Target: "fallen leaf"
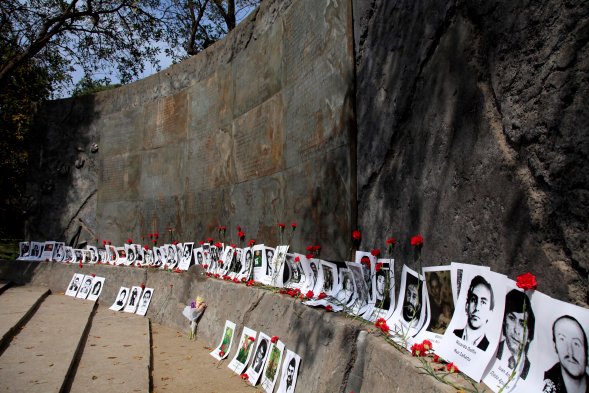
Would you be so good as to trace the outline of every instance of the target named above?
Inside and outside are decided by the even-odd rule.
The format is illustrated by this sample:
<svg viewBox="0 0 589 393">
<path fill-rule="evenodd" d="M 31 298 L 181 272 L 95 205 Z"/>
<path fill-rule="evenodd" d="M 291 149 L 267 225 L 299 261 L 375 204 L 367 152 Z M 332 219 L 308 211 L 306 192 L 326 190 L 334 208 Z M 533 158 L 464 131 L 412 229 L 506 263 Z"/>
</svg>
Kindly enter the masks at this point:
<svg viewBox="0 0 589 393">
<path fill-rule="evenodd" d="M 92 376 L 92 380 L 96 380 L 98 377 L 94 375 Z"/>
</svg>

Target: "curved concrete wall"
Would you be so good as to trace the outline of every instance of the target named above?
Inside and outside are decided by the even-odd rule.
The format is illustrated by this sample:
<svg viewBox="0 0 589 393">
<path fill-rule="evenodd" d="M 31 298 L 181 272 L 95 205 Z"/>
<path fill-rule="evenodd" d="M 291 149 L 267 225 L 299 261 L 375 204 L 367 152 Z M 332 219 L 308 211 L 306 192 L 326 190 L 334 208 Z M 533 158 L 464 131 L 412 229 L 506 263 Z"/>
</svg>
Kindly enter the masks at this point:
<svg viewBox="0 0 589 393">
<path fill-rule="evenodd" d="M 92 233 L 84 230 L 82 238 L 108 239 L 120 244 L 129 237 L 147 244 L 146 234 L 158 231 L 163 235 L 167 228 L 175 228 L 174 238 L 183 241 L 197 241 L 215 236 L 218 225 L 227 225 L 230 242 L 238 243 L 236 225 L 242 226 L 248 237 L 275 244 L 278 240 L 277 223 L 297 221 L 299 228 L 292 243 L 300 249 L 309 244 L 323 244 L 326 255 L 341 258 L 347 253 L 346 241 L 355 217 L 355 183 L 351 166 L 356 147 L 349 143 L 353 120 L 353 62 L 350 2 L 266 1 L 231 34 L 202 53 L 153 76 L 124 87 L 77 100 L 70 99 L 48 103 L 38 117 L 40 147 L 31 160 L 35 169 L 29 193 L 37 199 L 27 228 L 31 238 L 70 238 L 82 222 Z M 62 166 L 70 171 L 56 178 L 55 170 Z M 81 168 L 72 165 L 77 159 L 87 160 Z M 98 145 L 98 152 L 90 152 L 93 143 Z"/>
</svg>

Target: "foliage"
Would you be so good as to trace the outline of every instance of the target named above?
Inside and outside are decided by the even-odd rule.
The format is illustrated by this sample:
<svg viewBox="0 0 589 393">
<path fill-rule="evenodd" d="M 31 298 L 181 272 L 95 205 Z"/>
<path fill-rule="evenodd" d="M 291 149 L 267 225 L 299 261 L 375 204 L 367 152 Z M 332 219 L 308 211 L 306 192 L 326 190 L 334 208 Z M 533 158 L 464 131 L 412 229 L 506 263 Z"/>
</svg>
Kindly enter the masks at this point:
<svg viewBox="0 0 589 393">
<path fill-rule="evenodd" d="M 76 85 L 72 93 L 72 97 L 77 97 L 96 93 L 102 91 L 113 89 L 121 86 L 121 84 L 111 84 L 110 78 L 106 77 L 98 80 L 93 79 L 88 76 L 84 76 Z"/>
</svg>

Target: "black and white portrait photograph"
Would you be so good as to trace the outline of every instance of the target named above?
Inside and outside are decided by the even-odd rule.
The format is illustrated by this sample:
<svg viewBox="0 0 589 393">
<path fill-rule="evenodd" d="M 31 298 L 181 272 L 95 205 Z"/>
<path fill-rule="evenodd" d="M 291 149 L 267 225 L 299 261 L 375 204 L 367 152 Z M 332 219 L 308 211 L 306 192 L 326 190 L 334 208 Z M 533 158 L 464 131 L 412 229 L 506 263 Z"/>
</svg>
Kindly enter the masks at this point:
<svg viewBox="0 0 589 393">
<path fill-rule="evenodd" d="M 124 246 L 122 247 L 115 247 L 117 258 L 115 262 L 116 265 L 126 265 L 127 261 L 127 257 L 125 248 Z"/>
<path fill-rule="evenodd" d="M 249 363 L 254 353 L 254 349 L 256 340 L 257 332 L 247 327 L 244 327 L 241 336 L 238 346 L 238 349 L 235 354 L 228 367 L 238 375 L 242 374 Z"/>
<path fill-rule="evenodd" d="M 463 269 L 475 266 L 478 268 L 481 268 L 485 270 L 490 271 L 490 267 L 486 266 L 482 266 L 462 263 L 456 262 L 451 262 L 450 267 L 451 265 L 451 278 L 454 303 L 456 303 L 459 295 L 462 283 L 462 279 Z"/>
<path fill-rule="evenodd" d="M 128 301 L 124 309 L 124 312 L 133 313 L 135 313 L 139 304 L 139 302 L 141 298 L 142 292 L 142 288 L 139 286 L 133 286 L 131 289 Z"/>
<path fill-rule="evenodd" d="M 279 386 L 277 392 L 280 393 L 294 393 L 300 364 L 301 360 L 300 356 L 293 352 L 287 349 L 284 358 Z"/>
<path fill-rule="evenodd" d="M 272 273 L 270 277 L 270 285 L 281 288 L 284 287 L 284 281 L 283 279 L 287 254 L 289 246 L 287 245 L 281 245 L 276 247 L 273 251 L 274 254 L 272 259 L 268 260 L 268 264 Z M 291 271 L 286 267 L 287 273 Z"/>
<path fill-rule="evenodd" d="M 364 277 L 364 273 L 360 264 L 351 262 L 346 262 L 346 265 L 352 274 L 354 282 L 355 293 L 354 297 L 354 301 L 351 305 L 350 312 L 358 316 L 362 315 L 368 311 L 370 307 L 369 302 L 369 298 L 368 291 Z"/>
<path fill-rule="evenodd" d="M 90 256 L 88 259 L 88 263 L 94 264 L 98 262 L 99 260 L 98 250 L 97 247 L 88 245 L 86 248 L 89 252 Z"/>
<path fill-rule="evenodd" d="M 205 262 L 204 255 L 204 251 L 202 247 L 201 247 L 194 249 L 195 259 L 195 263 L 198 265 L 203 265 Z"/>
<path fill-rule="evenodd" d="M 148 308 L 153 297 L 154 288 L 145 288 L 140 298 L 137 309 L 136 314 L 144 316 L 146 315 Z"/>
<path fill-rule="evenodd" d="M 192 242 L 185 242 L 182 246 L 182 252 L 180 262 L 177 267 L 181 269 L 182 270 L 188 270 L 188 269 L 191 265 L 193 261 L 193 251 L 194 243 Z"/>
<path fill-rule="evenodd" d="M 165 247 L 166 267 L 169 269 L 173 269 L 177 266 L 178 262 L 178 255 L 176 246 L 172 244 L 167 244 Z"/>
<path fill-rule="evenodd" d="M 264 333 L 260 332 L 257 339 L 256 347 L 252 361 L 250 365 L 247 369 L 245 373 L 247 374 L 249 383 L 255 386 L 258 382 L 269 354 L 270 346 L 270 337 Z"/>
<path fill-rule="evenodd" d="M 161 248 L 162 247 L 154 247 L 153 251 L 154 255 L 154 261 L 153 266 L 157 267 L 161 267 L 164 265 L 164 261 L 163 252 Z"/>
<path fill-rule="evenodd" d="M 86 299 L 92 289 L 93 277 L 89 275 L 87 275 L 83 277 L 81 286 L 77 294 L 76 295 L 77 298 Z"/>
<path fill-rule="evenodd" d="M 516 287 L 516 283 L 510 280 L 507 289 L 500 341 L 496 353 L 495 359 L 491 361 L 491 367 L 484 377 L 483 382 L 496 393 L 504 387 L 504 391 L 511 391 L 519 378 L 526 380 L 530 370 L 532 361 L 528 355 L 530 346 L 534 339 L 536 322 L 535 314 L 528 295 L 522 290 Z M 509 385 L 505 386 L 514 370 L 516 373 L 514 378 L 510 381 Z"/>
<path fill-rule="evenodd" d="M 266 276 L 271 277 L 273 274 L 274 270 L 273 261 L 275 253 L 275 249 L 269 247 L 265 247 L 266 270 Z"/>
<path fill-rule="evenodd" d="M 586 393 L 589 389 L 589 371 L 588 366 L 589 356 L 587 335 L 589 334 L 589 309 L 560 301 L 538 291 L 526 292 L 529 296 L 534 314 L 534 336 L 525 355 L 529 362 L 529 372 L 526 378 L 520 377 L 515 386 L 513 392 L 527 392 L 536 391 L 544 393 Z M 521 371 L 527 364 L 520 362 L 517 369 Z M 526 314 L 527 320 L 527 325 L 531 321 Z"/>
<path fill-rule="evenodd" d="M 98 277 L 98 276 L 93 278 L 92 285 L 90 292 L 88 295 L 87 300 L 96 301 L 99 297 L 102 291 L 104 285 L 105 279 L 104 277 Z"/>
<path fill-rule="evenodd" d="M 423 287 L 423 276 L 418 277 L 417 273 L 404 264 L 402 272 L 399 295 L 396 307 L 388 323 L 392 337 L 397 342 L 403 345 L 409 344 L 408 340 L 416 335 L 424 325 L 426 316 L 425 297 Z"/>
<path fill-rule="evenodd" d="M 134 265 L 136 261 L 136 246 L 133 244 L 125 244 L 126 261 L 125 265 L 130 266 Z"/>
<path fill-rule="evenodd" d="M 478 382 L 482 377 L 487 367 L 494 356 L 501 334 L 506 292 L 508 280 L 505 276 L 473 266 L 463 268 L 462 279 L 462 286 L 451 322 L 448 326 L 439 346 L 435 349 L 437 354 L 449 362 L 454 362 L 460 370 Z"/>
<path fill-rule="evenodd" d="M 364 279 L 368 290 L 369 299 L 369 303 L 375 303 L 375 272 L 376 258 L 369 252 L 360 251 L 356 251 L 355 258 L 355 262 L 360 264 L 362 267 Z"/>
<path fill-rule="evenodd" d="M 374 309 L 368 320 L 375 321 L 380 318 L 388 319 L 391 317 L 394 310 L 395 302 L 395 289 L 394 266 L 394 259 L 378 259 L 375 268 L 375 298 Z"/>
<path fill-rule="evenodd" d="M 123 310 L 127 303 L 130 293 L 130 289 L 126 287 L 120 287 L 119 291 L 112 306 L 108 309 L 110 309 L 114 311 L 119 311 Z"/>
<path fill-rule="evenodd" d="M 275 385 L 277 381 L 283 354 L 285 348 L 285 344 L 280 340 L 276 342 L 271 344 L 268 357 L 262 374 L 261 385 L 262 389 L 267 393 L 273 393 Z"/>
<path fill-rule="evenodd" d="M 53 256 L 53 260 L 58 262 L 62 262 L 64 260 L 65 256 L 65 244 L 62 242 L 56 242 L 54 251 Z"/>
<path fill-rule="evenodd" d="M 244 278 L 248 278 L 251 271 L 252 271 L 253 267 L 253 253 L 250 247 L 247 247 L 242 250 L 242 264 L 241 262 L 242 267 L 237 276 L 239 279 Z"/>
<path fill-rule="evenodd" d="M 83 282 L 84 275 L 82 274 L 74 274 L 69 284 L 65 293 L 65 295 L 75 297 L 77 294 Z"/>
<path fill-rule="evenodd" d="M 235 335 L 236 323 L 226 320 L 221 339 L 219 345 L 209 354 L 218 360 L 225 359 L 229 354 L 231 350 L 233 341 Z"/>
<path fill-rule="evenodd" d="M 18 259 L 27 259 L 30 255 L 30 244 L 27 240 L 26 242 L 19 242 L 19 255 Z"/>
<path fill-rule="evenodd" d="M 65 249 L 65 256 L 63 262 L 72 263 L 76 262 L 75 261 L 75 258 L 73 248 L 68 246 L 66 246 Z"/>
<path fill-rule="evenodd" d="M 235 278 L 236 277 L 242 272 L 243 268 L 243 249 L 239 248 L 236 248 L 234 253 L 233 258 L 230 269 L 230 274 L 231 278 Z"/>
<path fill-rule="evenodd" d="M 297 288 L 302 291 L 306 288 L 308 275 L 313 273 L 305 272 L 305 266 L 309 266 L 304 256 L 297 254 L 287 253 L 285 260 L 285 265 L 283 271 L 283 281 L 288 288 Z"/>
</svg>

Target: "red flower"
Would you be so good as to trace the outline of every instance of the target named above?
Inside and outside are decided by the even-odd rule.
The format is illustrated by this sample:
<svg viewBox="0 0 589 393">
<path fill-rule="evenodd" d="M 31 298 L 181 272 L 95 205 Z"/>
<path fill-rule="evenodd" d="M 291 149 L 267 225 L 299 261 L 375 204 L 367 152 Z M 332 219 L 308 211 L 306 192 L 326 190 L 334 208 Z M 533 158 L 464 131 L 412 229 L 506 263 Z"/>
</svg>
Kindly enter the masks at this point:
<svg viewBox="0 0 589 393">
<path fill-rule="evenodd" d="M 292 230 L 295 230 L 297 228 L 297 224 L 296 222 L 292 222 L 291 225 Z"/>
<path fill-rule="evenodd" d="M 211 272 L 207 272 L 206 274 L 209 278 L 210 276 L 211 278 L 212 274 Z"/>
<path fill-rule="evenodd" d="M 201 241 L 199 242 L 201 246 L 205 244 L 205 242 L 203 241 Z"/>
<path fill-rule="evenodd" d="M 319 300 L 326 298 L 328 296 L 323 292 L 321 292 L 318 297 Z"/>
<path fill-rule="evenodd" d="M 411 237 L 410 242 L 411 246 L 422 246 L 424 241 L 423 237 L 419 234 L 418 235 Z"/>
<path fill-rule="evenodd" d="M 207 240 L 208 243 L 212 244 L 214 239 L 209 237 Z"/>
<path fill-rule="evenodd" d="M 272 336 L 271 341 L 272 343 L 276 343 L 278 341 L 279 337 L 277 336 Z"/>
<path fill-rule="evenodd" d="M 380 249 L 373 249 L 371 252 L 372 255 L 376 257 L 380 256 Z"/>
<path fill-rule="evenodd" d="M 149 246 L 147 245 L 145 245 L 144 248 L 144 250 L 149 250 Z"/>
<path fill-rule="evenodd" d="M 249 336 L 248 339 L 253 342 L 254 340 L 255 342 L 255 338 L 253 336 Z"/>
<path fill-rule="evenodd" d="M 283 223 L 278 223 L 277 226 L 282 230 L 284 230 L 285 226 L 285 224 Z"/>
<path fill-rule="evenodd" d="M 226 226 L 220 226 L 219 229 L 219 231 L 221 231 L 225 232 L 226 230 Z"/>
<path fill-rule="evenodd" d="M 370 269 L 370 263 L 371 265 L 370 258 L 366 256 L 363 256 L 360 261 L 360 263 L 366 267 L 368 269 Z"/>
<path fill-rule="evenodd" d="M 79 264 L 79 267 L 80 269 L 83 268 L 83 265 L 81 261 Z"/>
<path fill-rule="evenodd" d="M 440 361 L 440 357 L 436 354 L 434 354 L 433 361 L 433 362 L 438 363 Z"/>
<path fill-rule="evenodd" d="M 233 279 L 234 284 L 235 283 L 239 283 L 240 282 L 238 278 L 237 277 Z"/>
<path fill-rule="evenodd" d="M 153 239 L 152 242 L 155 244 L 157 244 L 157 239 Z"/>
<path fill-rule="evenodd" d="M 314 257 L 314 255 L 310 253 L 308 254 L 307 254 L 304 256 L 308 259 L 313 259 Z"/>
<path fill-rule="evenodd" d="M 396 239 L 394 238 L 390 238 L 386 240 L 386 244 L 390 246 L 391 246 L 395 245 L 396 241 Z"/>
<path fill-rule="evenodd" d="M 236 245 L 235 244 L 231 244 L 230 247 L 234 249 L 236 248 Z"/>
<path fill-rule="evenodd" d="M 248 247 L 251 247 L 255 245 L 256 241 L 255 239 L 250 239 L 248 243 Z"/>
<path fill-rule="evenodd" d="M 242 231 L 241 225 L 240 227 L 238 224 L 236 228 L 238 232 Z"/>
<path fill-rule="evenodd" d="M 220 275 L 216 273 L 215 275 L 214 273 L 214 278 L 219 278 L 220 276 Z"/>
<path fill-rule="evenodd" d="M 219 249 L 222 248 L 222 243 L 218 242 L 217 242 L 213 245 Z"/>
<path fill-rule="evenodd" d="M 142 289 L 145 289 L 145 283 L 142 282 L 140 286 Z"/>
<path fill-rule="evenodd" d="M 223 260 L 219 260 L 218 263 L 222 268 L 224 264 Z"/>
<path fill-rule="evenodd" d="M 112 245 L 112 242 L 110 241 L 108 241 L 108 245 Z"/>
<path fill-rule="evenodd" d="M 220 352 L 219 350 L 219 355 L 220 357 L 224 357 L 225 355 L 225 353 L 222 349 Z"/>
<path fill-rule="evenodd" d="M 300 262 L 300 258 L 301 257 L 297 256 L 294 258 L 294 262 L 296 263 L 299 263 Z"/>
<path fill-rule="evenodd" d="M 431 342 L 431 341 L 426 339 L 426 340 L 423 341 L 422 344 L 421 344 L 426 351 L 429 350 L 433 350 L 433 346 Z"/>
<path fill-rule="evenodd" d="M 157 239 L 159 238 L 159 233 L 157 232 L 156 231 L 153 235 L 154 238 Z"/>
<path fill-rule="evenodd" d="M 313 246 L 313 251 L 319 251 L 321 248 L 321 246 L 317 245 L 315 246 Z"/>
<path fill-rule="evenodd" d="M 240 376 L 242 380 L 246 381 L 250 379 L 249 378 L 247 374 L 246 373 L 242 373 Z"/>
<path fill-rule="evenodd" d="M 355 230 L 352 232 L 352 236 L 353 240 L 358 241 L 362 240 L 361 239 L 361 232 L 357 230 Z"/>
<path fill-rule="evenodd" d="M 305 296 L 310 299 L 314 297 L 314 292 L 310 290 L 306 293 L 306 295 Z"/>
<path fill-rule="evenodd" d="M 173 245 L 177 245 L 179 242 L 176 240 L 175 239 L 172 243 Z"/>
<path fill-rule="evenodd" d="M 239 231 L 238 234 L 238 238 L 243 240 L 245 237 L 245 233 L 243 231 Z"/>
<path fill-rule="evenodd" d="M 453 362 L 446 364 L 446 368 L 450 373 L 459 372 L 459 370 Z"/>
<path fill-rule="evenodd" d="M 102 240 L 103 247 L 104 246 L 108 243 L 107 242 L 106 240 Z"/>
<path fill-rule="evenodd" d="M 208 264 L 204 264 L 203 267 L 204 269 L 208 269 L 209 265 Z"/>
<path fill-rule="evenodd" d="M 250 287 L 254 285 L 254 280 L 252 279 L 248 281 L 247 280 L 246 286 Z"/>
<path fill-rule="evenodd" d="M 333 309 L 331 305 L 327 305 L 325 308 L 325 309 L 327 312 L 331 312 Z"/>
<path fill-rule="evenodd" d="M 420 357 L 425 356 L 426 351 L 422 344 L 419 344 L 415 343 L 411 348 L 412 356 Z"/>
<path fill-rule="evenodd" d="M 92 274 L 92 277 L 96 277 L 96 274 Z"/>
<path fill-rule="evenodd" d="M 516 285 L 520 288 L 525 290 L 523 291 L 532 290 L 533 290 L 537 288 L 537 284 L 536 277 L 532 274 L 530 272 L 517 276 Z"/>
<path fill-rule="evenodd" d="M 134 241 L 130 238 L 128 238 L 127 241 L 128 244 L 132 244 L 133 242 Z"/>
<path fill-rule="evenodd" d="M 313 251 L 313 246 L 310 245 L 306 247 L 306 250 L 309 251 Z"/>
<path fill-rule="evenodd" d="M 381 270 L 382 270 L 383 265 L 384 264 L 380 262 L 376 264 L 375 267 L 375 271 L 378 272 Z"/>
</svg>

